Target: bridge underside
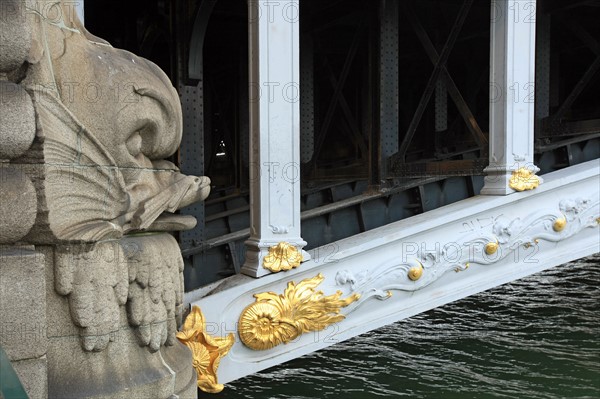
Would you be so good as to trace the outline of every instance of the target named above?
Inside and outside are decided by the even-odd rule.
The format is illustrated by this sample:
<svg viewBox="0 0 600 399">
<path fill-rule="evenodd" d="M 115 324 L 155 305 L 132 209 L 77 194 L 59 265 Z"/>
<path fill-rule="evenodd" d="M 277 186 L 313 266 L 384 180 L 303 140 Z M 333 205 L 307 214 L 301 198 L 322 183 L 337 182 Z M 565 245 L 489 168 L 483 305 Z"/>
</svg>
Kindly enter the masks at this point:
<svg viewBox="0 0 600 399">
<path fill-rule="evenodd" d="M 256 279 L 240 275 L 223 280 L 210 292 L 198 291 L 187 294 L 187 301 L 202 308 L 207 321 L 207 332 L 218 337 L 234 332 L 236 341 L 228 355 L 222 360 L 219 370 L 219 382 L 225 383 L 442 305 L 578 258 L 600 252 L 599 159 L 544 175 L 545 183 L 536 190 L 499 197 L 478 196 L 342 240 L 312 251 L 312 260 L 303 264 L 300 269 Z M 320 318 L 311 328 L 309 320 L 332 303 L 326 297 L 341 291 L 338 304 L 342 320 L 329 323 Z M 255 294 L 270 293 L 292 309 L 286 315 L 254 306 L 262 297 Z M 304 327 L 290 333 L 286 326 L 294 323 L 283 316 L 303 318 Z M 315 290 L 324 293 L 307 299 L 311 289 L 302 291 L 304 285 L 319 283 Z M 256 328 L 248 330 L 248 309 L 255 309 Z M 273 348 L 257 351 L 261 345 Z M 246 344 L 239 339 L 243 334 Z M 259 324 L 266 321 L 271 325 Z"/>
<path fill-rule="evenodd" d="M 199 305 L 206 316 L 208 333 L 219 337 L 233 332 L 238 340 L 219 366 L 219 382 L 227 382 L 446 303 L 598 251 L 598 177 L 600 140 L 599 89 L 600 52 L 594 2 L 433 0 L 417 1 L 302 0 L 298 2 L 297 55 L 286 57 L 288 45 L 279 47 L 258 34 L 266 19 L 250 19 L 248 1 L 209 0 L 158 1 L 134 0 L 121 7 L 118 24 L 104 24 L 110 9 L 91 1 L 85 22 L 96 32 L 162 65 L 180 91 L 184 117 L 184 136 L 177 162 L 183 172 L 212 178 L 211 198 L 184 211 L 199 220 L 195 229 L 178 235 L 185 265 L 186 302 Z M 298 71 L 300 78 L 274 80 L 299 82 L 298 127 L 278 130 L 272 137 L 250 122 L 252 115 L 267 127 L 276 122 L 253 112 L 248 69 L 251 52 L 274 44 L 273 51 L 257 56 L 279 66 L 272 71 Z M 298 269 L 257 279 L 243 276 L 248 237 L 274 233 L 266 225 L 282 233 L 280 218 L 273 223 L 257 208 L 263 207 L 294 219 L 312 259 Z M 271 171 L 256 172 L 255 148 L 272 165 L 285 166 L 276 152 L 260 146 L 262 137 L 279 143 L 286 130 L 299 135 L 272 149 L 296 148 L 300 185 L 291 189 L 301 200 L 293 206 L 253 199 L 252 194 L 270 192 L 256 183 Z M 507 184 L 489 178 L 494 166 L 510 173 L 520 165 L 539 170 L 545 182 L 533 192 L 508 194 Z M 242 332 L 250 347 L 274 346 L 266 350 L 252 350 L 238 339 L 241 314 L 258 318 L 259 323 Z M 319 318 L 323 300 L 341 313 L 343 320 Z M 501 39 L 519 36 L 508 43 L 521 53 L 512 62 Z M 300 297 L 281 298 L 290 282 Z M 301 313 L 319 320 L 314 324 L 293 319 Z M 254 294 L 273 293 L 261 296 L 270 306 L 258 306 Z M 272 114 L 291 124 L 291 116 L 278 110 Z M 264 46 L 251 46 L 249 26 L 258 29 L 252 38 Z M 487 192 L 501 197 L 476 197 L 487 184 Z M 277 2 L 249 1 L 269 8 Z M 292 242 L 285 234 L 277 234 L 278 242 Z M 326 299 L 309 295 L 321 289 Z M 272 80 L 257 76 L 270 89 Z M 339 289 L 341 297 L 327 299 Z M 494 152 L 508 158 L 495 160 Z M 143 18 L 135 11 L 147 9 Z"/>
</svg>

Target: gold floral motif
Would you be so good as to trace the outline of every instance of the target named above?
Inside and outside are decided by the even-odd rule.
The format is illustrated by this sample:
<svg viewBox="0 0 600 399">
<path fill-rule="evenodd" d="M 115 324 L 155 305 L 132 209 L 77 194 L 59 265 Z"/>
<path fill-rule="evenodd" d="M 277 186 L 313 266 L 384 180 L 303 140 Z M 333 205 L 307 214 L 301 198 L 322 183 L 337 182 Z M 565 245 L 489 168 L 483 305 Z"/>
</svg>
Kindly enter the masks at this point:
<svg viewBox="0 0 600 399">
<path fill-rule="evenodd" d="M 420 265 L 411 268 L 408 272 L 408 276 L 410 280 L 415 281 L 419 280 L 422 277 L 424 269 L 421 263 Z"/>
<path fill-rule="evenodd" d="M 246 307 L 239 318 L 238 331 L 241 341 L 248 347 L 254 350 L 267 350 L 279 345 L 288 343 L 304 333 L 312 331 L 321 331 L 330 325 L 341 321 L 346 317 L 340 314 L 340 309 L 349 305 L 360 298 L 359 294 L 354 294 L 344 299 L 340 299 L 342 295 L 341 291 L 325 297 L 322 291 L 316 291 L 316 287 L 324 280 L 324 276 L 319 273 L 316 277 L 304 280 L 297 284 L 289 282 L 284 294 L 279 295 L 272 292 L 255 294 L 256 302 Z"/>
<path fill-rule="evenodd" d="M 488 255 L 493 255 L 498 251 L 499 247 L 499 243 L 497 241 L 495 242 L 491 242 L 486 244 L 485 247 L 485 253 Z"/>
<path fill-rule="evenodd" d="M 565 217 L 561 217 L 561 218 L 556 219 L 553 224 L 553 230 L 557 232 L 562 232 L 565 228 L 567 224 L 567 221 Z"/>
<path fill-rule="evenodd" d="M 512 176 L 509 181 L 509 187 L 514 190 L 519 191 L 523 191 L 532 190 L 538 187 L 540 183 L 540 179 L 536 176 L 534 172 L 526 168 L 521 168 L 514 172 L 513 172 Z"/>
<path fill-rule="evenodd" d="M 200 308 L 197 306 L 193 306 L 192 310 L 186 319 L 181 331 L 177 333 L 176 337 L 192 351 L 193 365 L 197 373 L 197 385 L 203 391 L 209 393 L 218 393 L 222 391 L 224 386 L 217 381 L 217 371 L 220 361 L 229 351 L 233 345 L 235 340 L 233 333 L 224 338 L 212 337 L 206 333 L 206 325 L 205 320 Z"/>
<path fill-rule="evenodd" d="M 286 242 L 282 242 L 269 248 L 269 252 L 263 261 L 263 267 L 268 270 L 275 273 L 282 271 L 287 271 L 299 266 L 303 260 L 302 253 L 294 246 Z"/>
</svg>

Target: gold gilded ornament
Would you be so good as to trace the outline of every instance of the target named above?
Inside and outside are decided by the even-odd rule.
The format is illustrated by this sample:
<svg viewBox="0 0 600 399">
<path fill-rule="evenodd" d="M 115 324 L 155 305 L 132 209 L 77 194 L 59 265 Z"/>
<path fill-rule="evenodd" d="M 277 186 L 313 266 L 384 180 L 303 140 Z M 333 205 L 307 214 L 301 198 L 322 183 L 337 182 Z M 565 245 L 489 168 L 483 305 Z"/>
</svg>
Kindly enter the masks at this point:
<svg viewBox="0 0 600 399">
<path fill-rule="evenodd" d="M 349 305 L 360 298 L 359 294 L 354 294 L 344 299 L 340 299 L 342 295 L 341 291 L 325 297 L 322 291 L 316 291 L 316 288 L 325 278 L 319 273 L 316 277 L 304 280 L 299 283 L 290 282 L 282 295 L 270 292 L 255 294 L 256 302 L 245 308 L 239 318 L 238 331 L 241 341 L 248 347 L 254 350 L 266 350 L 291 341 L 304 333 L 314 331 L 321 331 L 330 325 L 341 321 L 346 317 L 340 313 L 340 309 Z"/>
<path fill-rule="evenodd" d="M 415 281 L 419 280 L 422 277 L 424 269 L 422 265 L 422 264 L 419 263 L 419 265 L 411 268 L 408 272 L 408 276 L 410 280 Z"/>
<path fill-rule="evenodd" d="M 509 187 L 516 191 L 523 191 L 532 190 L 538 187 L 540 183 L 539 179 L 534 172 L 526 168 L 521 168 L 514 172 L 513 172 L 512 176 L 509 181 Z"/>
<path fill-rule="evenodd" d="M 567 221 L 565 217 L 563 215 L 563 217 L 556 219 L 553 224 L 553 230 L 557 232 L 562 232 L 565 228 L 567 224 Z"/>
<path fill-rule="evenodd" d="M 498 242 L 490 242 L 485 245 L 485 253 L 488 255 L 494 255 L 498 250 L 499 246 Z"/>
<path fill-rule="evenodd" d="M 287 271 L 299 266 L 303 260 L 302 253 L 294 246 L 286 242 L 282 242 L 269 248 L 268 254 L 263 261 L 263 267 L 268 270 L 275 273 L 282 271 Z"/>
<path fill-rule="evenodd" d="M 218 393 L 222 391 L 224 386 L 217 381 L 217 371 L 220 361 L 229 351 L 233 345 L 235 340 L 233 333 L 224 338 L 212 337 L 206 333 L 206 324 L 203 314 L 198 306 L 193 306 L 192 310 L 186 319 L 181 331 L 177 333 L 176 337 L 192 351 L 193 365 L 197 373 L 197 385 L 203 391 L 209 393 Z"/>
</svg>

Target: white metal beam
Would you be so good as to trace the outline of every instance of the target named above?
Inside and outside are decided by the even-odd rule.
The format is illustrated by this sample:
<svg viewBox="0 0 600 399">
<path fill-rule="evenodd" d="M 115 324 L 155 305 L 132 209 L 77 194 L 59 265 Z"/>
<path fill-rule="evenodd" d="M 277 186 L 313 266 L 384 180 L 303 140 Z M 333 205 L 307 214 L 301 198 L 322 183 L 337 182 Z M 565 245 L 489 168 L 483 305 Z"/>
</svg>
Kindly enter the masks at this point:
<svg viewBox="0 0 600 399">
<path fill-rule="evenodd" d="M 229 278 L 213 289 L 210 295 L 192 302 L 204 311 L 209 333 L 219 337 L 233 332 L 237 340 L 228 355 L 222 360 L 218 371 L 219 381 L 225 383 L 334 344 L 341 341 L 442 305 L 578 258 L 600 252 L 600 186 L 599 159 L 547 174 L 545 183 L 535 190 L 508 196 L 478 196 L 342 240 L 312 251 L 313 258 L 299 269 L 254 280 L 243 276 Z M 357 293 L 362 297 L 340 311 L 346 318 L 320 331 L 306 332 L 289 342 L 267 350 L 258 351 L 245 347 L 236 331 L 245 308 L 257 301 L 255 294 L 271 292 L 279 295 L 284 293 L 289 283 L 313 278 L 320 273 L 324 279 L 317 289 L 327 296 L 341 290 L 343 299 Z M 319 298 L 308 307 L 313 311 L 319 311 Z M 415 266 L 418 279 L 414 281 L 408 277 Z M 292 311 L 290 319 L 280 321 L 288 327 L 294 316 Z M 264 325 L 258 326 L 255 331 L 267 331 Z M 305 303 L 301 314 L 307 315 Z"/>
</svg>

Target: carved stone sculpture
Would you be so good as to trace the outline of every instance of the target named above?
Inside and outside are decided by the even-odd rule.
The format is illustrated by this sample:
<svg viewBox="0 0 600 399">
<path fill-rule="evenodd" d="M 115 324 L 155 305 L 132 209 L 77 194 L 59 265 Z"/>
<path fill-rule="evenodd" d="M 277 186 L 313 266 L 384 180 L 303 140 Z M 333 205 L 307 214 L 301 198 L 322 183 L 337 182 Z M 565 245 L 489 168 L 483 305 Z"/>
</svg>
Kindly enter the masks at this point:
<svg viewBox="0 0 600 399">
<path fill-rule="evenodd" d="M 95 241 L 120 237 L 132 231 L 161 230 L 166 223 L 159 223 L 163 212 L 170 213 L 206 197 L 210 189 L 208 178 L 182 175 L 174 164 L 163 159 L 172 155 L 178 149 L 182 135 L 182 119 L 180 102 L 177 93 L 164 73 L 154 64 L 129 52 L 114 48 L 88 33 L 76 17 L 57 23 L 32 9 L 32 44 L 25 79 L 21 82 L 33 95 L 38 118 L 38 136 L 40 145 L 24 157 L 23 162 L 37 164 L 43 159 L 44 167 L 35 171 L 43 201 L 48 209 L 41 217 L 30 237 L 32 241 L 47 240 L 49 236 L 59 241 Z M 170 215 L 168 228 L 179 230 L 194 227 L 195 223 L 192 217 Z M 56 15 L 69 16 L 69 10 L 57 1 L 53 1 L 60 10 Z"/>
<path fill-rule="evenodd" d="M 178 150 L 182 136 L 182 113 L 178 95 L 165 74 L 153 63 L 112 46 L 86 31 L 68 3 L 57 0 L 3 0 L 3 12 L 15 13 L 14 17 L 1 19 L 2 53 L 0 57 L 0 104 L 3 116 L 0 125 L 0 199 L 0 311 L 0 340 L 30 397 L 91 398 L 143 397 L 148 398 L 196 398 L 196 379 L 189 350 L 174 337 L 183 314 L 183 262 L 177 241 L 168 233 L 194 228 L 195 218 L 174 212 L 192 203 L 205 199 L 211 187 L 209 178 L 183 175 L 168 158 Z M 23 344 L 27 340 L 16 326 L 36 332 L 35 349 Z"/>
</svg>

